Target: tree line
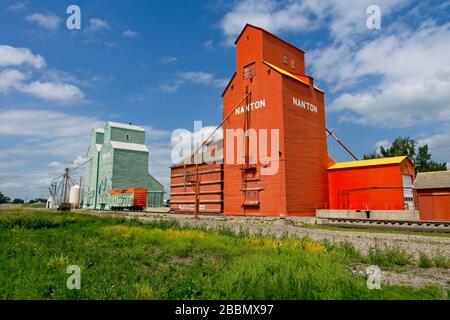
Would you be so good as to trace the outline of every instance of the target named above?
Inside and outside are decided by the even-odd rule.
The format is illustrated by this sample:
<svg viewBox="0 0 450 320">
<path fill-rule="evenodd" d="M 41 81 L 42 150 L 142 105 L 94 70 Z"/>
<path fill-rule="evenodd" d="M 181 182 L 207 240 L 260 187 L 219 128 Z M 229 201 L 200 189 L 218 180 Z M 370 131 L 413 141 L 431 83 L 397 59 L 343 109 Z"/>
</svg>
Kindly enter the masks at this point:
<svg viewBox="0 0 450 320">
<path fill-rule="evenodd" d="M 439 171 L 447 170 L 447 163 L 443 162 L 438 162 L 431 160 L 431 156 L 428 145 L 417 146 L 417 142 L 413 139 L 409 137 L 397 137 L 393 142 L 390 147 L 385 148 L 381 146 L 379 151 L 380 152 L 376 151 L 363 155 L 363 159 L 371 159 L 387 157 L 403 156 L 407 156 L 412 159 L 415 164 L 416 173 L 420 172 L 424 172 Z"/>
<path fill-rule="evenodd" d="M 18 198 L 14 198 L 12 201 L 10 197 L 6 196 L 1 192 L 0 193 L 0 204 L 24 204 L 25 202 L 25 200 Z M 28 204 L 39 203 L 46 203 L 47 200 L 42 198 L 35 198 L 37 199 L 32 199 L 28 201 Z"/>
</svg>

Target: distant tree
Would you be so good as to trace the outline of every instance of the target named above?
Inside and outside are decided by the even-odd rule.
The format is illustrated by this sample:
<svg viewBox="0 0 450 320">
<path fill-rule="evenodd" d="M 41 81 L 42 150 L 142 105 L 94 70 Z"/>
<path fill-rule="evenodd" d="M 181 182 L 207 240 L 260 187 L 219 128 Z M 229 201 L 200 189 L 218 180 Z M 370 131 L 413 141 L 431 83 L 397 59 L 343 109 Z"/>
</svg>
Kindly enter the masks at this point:
<svg viewBox="0 0 450 320">
<path fill-rule="evenodd" d="M 415 164 L 416 168 L 416 172 L 426 172 L 446 170 L 447 168 L 447 163 L 442 163 L 436 162 L 431 160 L 431 155 L 429 151 L 428 145 L 424 145 L 417 148 L 416 147 L 417 144 L 415 140 L 409 137 L 397 137 L 389 148 L 380 147 L 380 152 L 375 151 L 368 154 L 363 155 L 363 159 L 370 159 L 386 157 L 407 156 L 411 158 Z"/>
<path fill-rule="evenodd" d="M 416 153 L 416 141 L 408 137 L 399 137 L 394 140 L 394 141 L 390 147 L 386 149 L 385 148 L 381 146 L 380 149 L 380 154 L 384 157 L 407 156 L 413 159 Z"/>
<path fill-rule="evenodd" d="M 11 202 L 14 204 L 23 204 L 25 201 L 21 199 L 17 198 L 16 198 Z"/>
<path fill-rule="evenodd" d="M 30 200 L 29 201 L 28 203 L 30 204 L 39 203 L 45 203 L 48 201 L 45 199 L 41 198 L 38 198 Z"/>
<path fill-rule="evenodd" d="M 0 192 L 0 204 L 7 203 L 11 202 L 10 201 L 10 198 L 5 196 Z"/>
<path fill-rule="evenodd" d="M 365 160 L 379 158 L 381 157 L 380 154 L 379 154 L 375 151 L 367 154 L 365 154 L 363 155 L 363 159 Z"/>
</svg>

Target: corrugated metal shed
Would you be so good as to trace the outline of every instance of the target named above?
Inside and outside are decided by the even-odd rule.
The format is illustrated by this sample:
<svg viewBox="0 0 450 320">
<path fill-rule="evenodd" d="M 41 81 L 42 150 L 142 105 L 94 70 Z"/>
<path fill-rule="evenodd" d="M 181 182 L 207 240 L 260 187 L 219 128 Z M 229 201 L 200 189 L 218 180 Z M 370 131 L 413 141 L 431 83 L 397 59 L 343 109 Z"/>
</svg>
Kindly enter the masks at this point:
<svg viewBox="0 0 450 320">
<path fill-rule="evenodd" d="M 354 210 L 402 210 L 406 208 L 412 209 L 414 205 L 412 190 L 411 186 L 414 178 L 414 163 L 407 157 L 394 157 L 390 158 L 385 158 L 347 162 L 337 163 L 329 167 L 328 171 L 329 191 L 329 209 L 343 210 L 347 209 Z"/>
</svg>

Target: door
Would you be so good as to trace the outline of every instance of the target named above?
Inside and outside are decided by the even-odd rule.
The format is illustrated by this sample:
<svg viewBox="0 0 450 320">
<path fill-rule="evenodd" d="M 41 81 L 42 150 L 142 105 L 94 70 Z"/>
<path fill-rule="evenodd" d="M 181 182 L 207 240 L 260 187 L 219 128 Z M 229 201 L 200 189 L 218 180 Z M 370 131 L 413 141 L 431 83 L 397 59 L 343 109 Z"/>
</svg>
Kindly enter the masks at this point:
<svg viewBox="0 0 450 320">
<path fill-rule="evenodd" d="M 414 201 L 412 187 L 412 176 L 408 175 L 402 175 L 403 196 L 403 199 L 405 206 L 406 209 L 414 209 Z"/>
</svg>

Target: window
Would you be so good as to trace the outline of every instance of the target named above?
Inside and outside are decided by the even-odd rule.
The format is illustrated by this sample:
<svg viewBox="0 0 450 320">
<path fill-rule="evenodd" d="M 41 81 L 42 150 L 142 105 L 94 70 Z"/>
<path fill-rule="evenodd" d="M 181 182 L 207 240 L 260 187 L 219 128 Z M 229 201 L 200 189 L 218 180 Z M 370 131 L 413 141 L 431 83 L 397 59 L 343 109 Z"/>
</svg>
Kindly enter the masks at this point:
<svg viewBox="0 0 450 320">
<path fill-rule="evenodd" d="M 125 137 L 128 142 L 130 139 L 130 134 L 126 134 L 126 137 Z"/>
<path fill-rule="evenodd" d="M 245 80 L 253 78 L 256 74 L 256 67 L 254 62 L 245 66 L 244 65 L 243 75 L 243 79 Z"/>
<path fill-rule="evenodd" d="M 287 54 L 284 54 L 283 57 L 283 62 L 286 66 L 288 63 L 288 59 Z"/>
<path fill-rule="evenodd" d="M 295 60 L 293 59 L 291 59 L 291 69 L 295 70 L 296 69 L 295 66 Z"/>
</svg>

